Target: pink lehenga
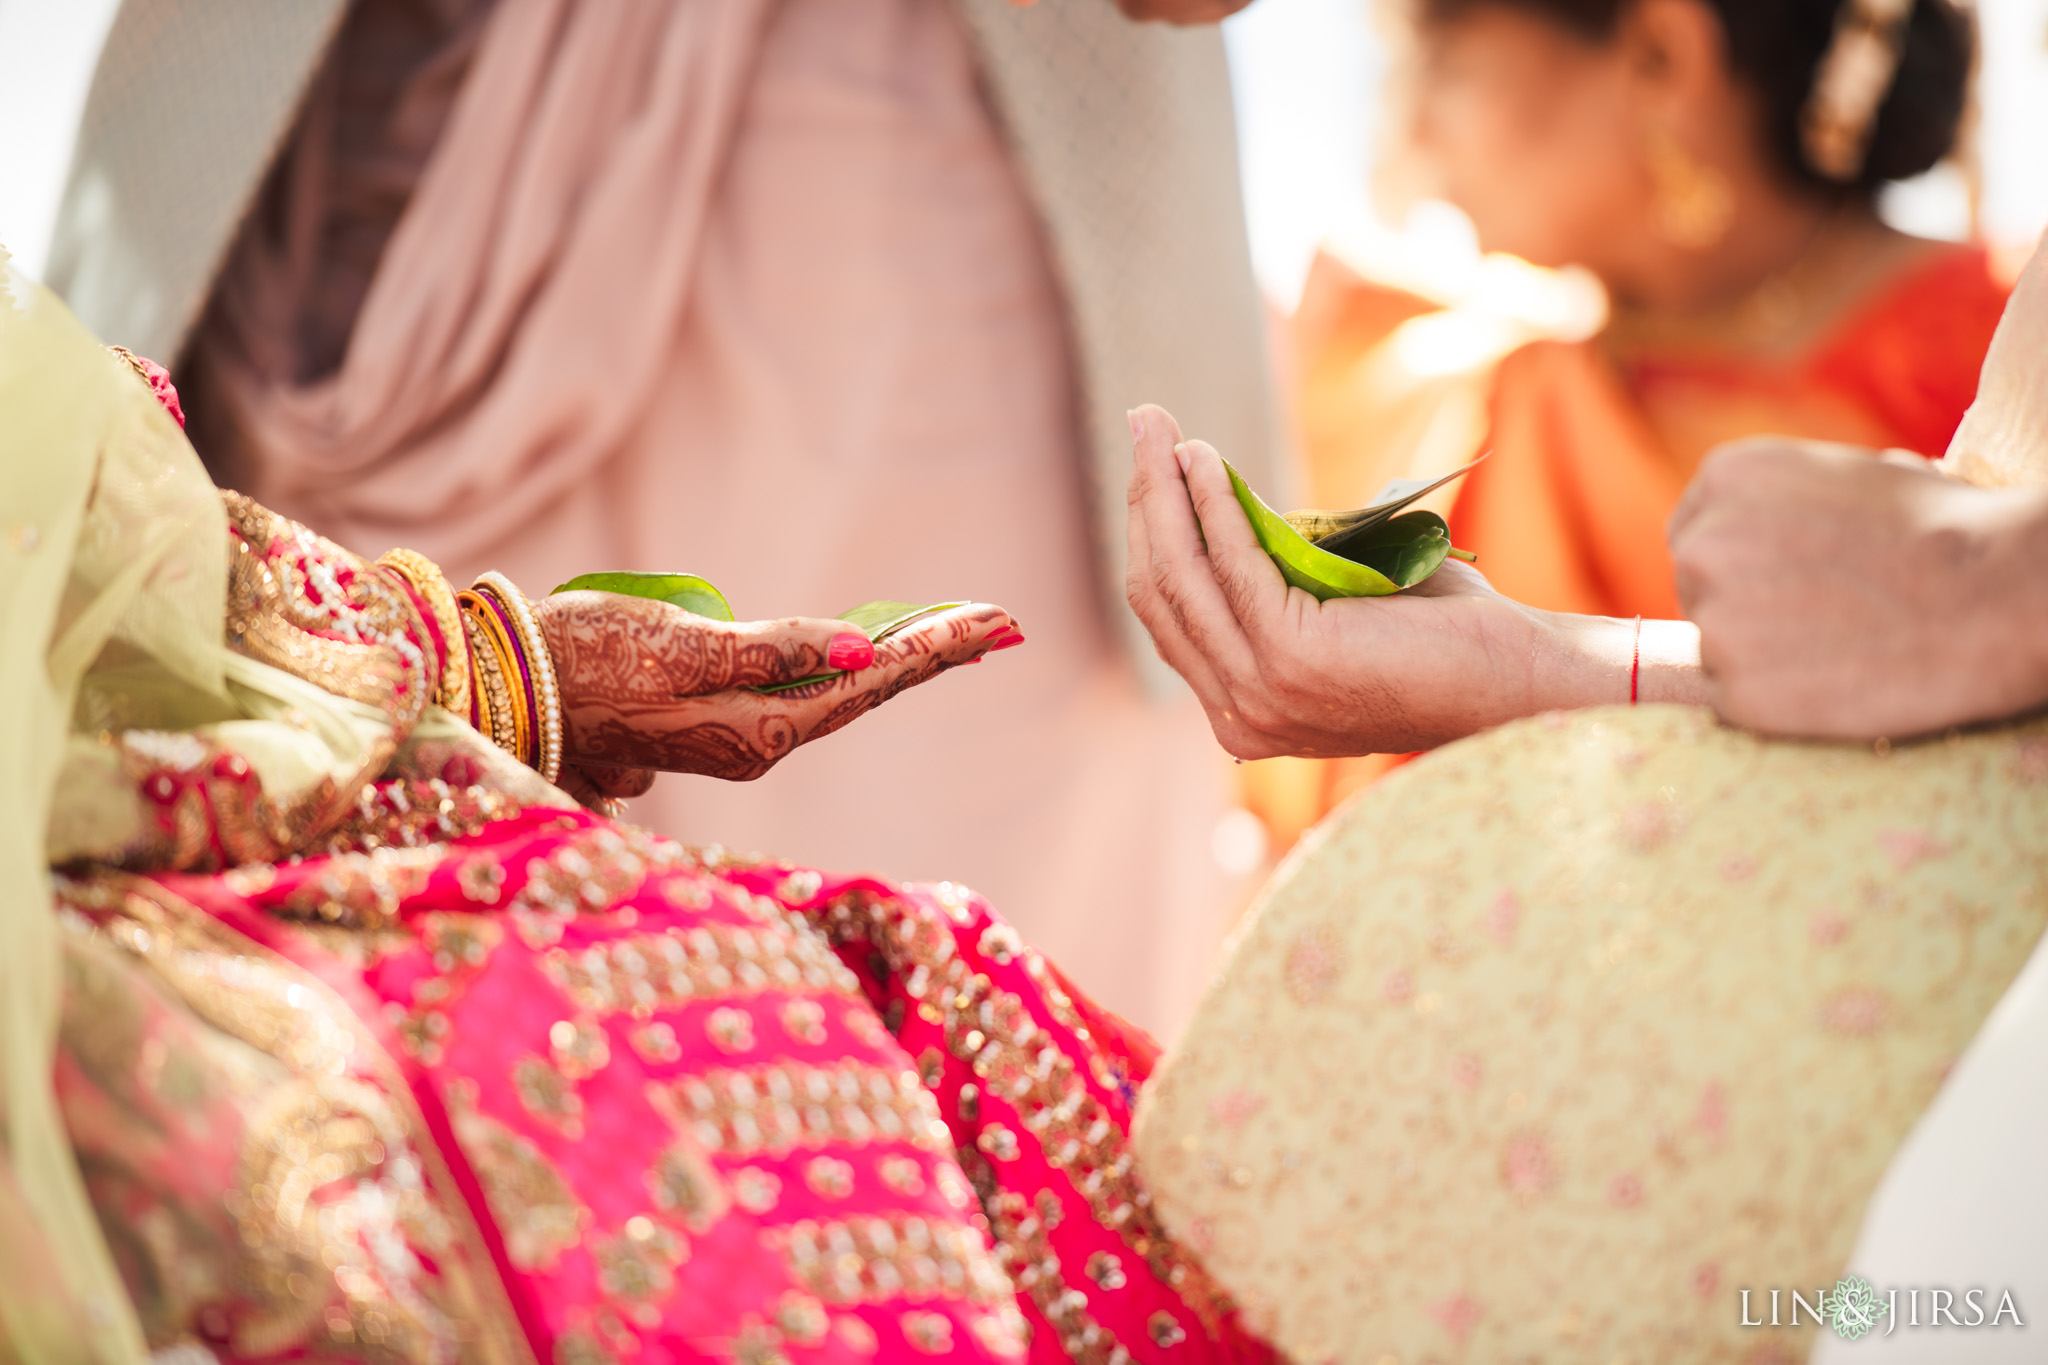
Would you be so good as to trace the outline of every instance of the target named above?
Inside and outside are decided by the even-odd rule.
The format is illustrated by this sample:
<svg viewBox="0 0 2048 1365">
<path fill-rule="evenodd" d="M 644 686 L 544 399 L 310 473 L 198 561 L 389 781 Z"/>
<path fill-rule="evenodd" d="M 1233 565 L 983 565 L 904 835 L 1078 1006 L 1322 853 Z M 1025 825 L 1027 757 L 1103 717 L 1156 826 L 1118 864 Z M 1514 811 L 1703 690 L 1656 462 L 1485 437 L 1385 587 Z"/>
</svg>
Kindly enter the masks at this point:
<svg viewBox="0 0 2048 1365">
<path fill-rule="evenodd" d="M 0 1290 L 10 1328 L 106 1361 L 180 1348 L 196 1359 L 451 1362 L 1268 1359 L 1201 1268 L 1163 1233 L 1125 1147 L 1132 1107 L 1158 1052 L 1148 1038 L 1080 996 L 979 898 L 955 885 L 900 886 L 686 847 L 582 809 L 430 700 L 453 647 L 408 582 L 233 494 L 216 496 L 144 386 L 20 283 L 0 298 L 0 427 L 39 410 L 43 466 L 0 460 L 72 563 L 55 612 L 48 676 L 76 692 L 58 777 L 5 795 L 47 810 L 56 946 L 1 968 L 12 993 L 40 959 L 63 972 L 53 1091 L 76 1171 L 37 1166 L 30 1111 L 9 1107 L 12 1154 L 0 1178 L 0 1252 L 43 1246 L 77 1309 L 24 1327 L 31 1289 Z M 82 1245 L 61 1204 L 79 1175 L 104 1245 Z M 2 928 L 33 937 L 49 916 L 27 899 Z M 112 414 L 67 427 L 55 405 L 83 403 Z M 175 617 L 205 625 L 213 641 L 175 640 Z M 8 602 L 36 581 L 6 567 Z M 126 1303 L 106 1301 L 109 1268 Z"/>
</svg>

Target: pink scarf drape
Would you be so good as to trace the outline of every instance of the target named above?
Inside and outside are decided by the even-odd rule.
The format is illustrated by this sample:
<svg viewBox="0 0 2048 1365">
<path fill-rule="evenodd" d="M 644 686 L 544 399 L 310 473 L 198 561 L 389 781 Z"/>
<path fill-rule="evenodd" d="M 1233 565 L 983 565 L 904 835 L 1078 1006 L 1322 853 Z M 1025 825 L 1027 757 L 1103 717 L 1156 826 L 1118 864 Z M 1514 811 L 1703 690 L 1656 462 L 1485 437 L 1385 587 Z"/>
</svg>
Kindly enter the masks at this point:
<svg viewBox="0 0 2048 1365">
<path fill-rule="evenodd" d="M 467 561 L 533 518 L 606 460 L 644 412 L 690 297 L 699 243 L 757 54 L 772 0 L 700 0 L 678 5 L 575 4 L 575 0 L 498 0 L 448 123 L 378 266 L 337 373 L 299 384 L 289 372 L 277 316 L 258 309 L 265 290 L 228 279 L 216 299 L 230 344 L 209 346 L 212 387 L 248 459 L 248 492 L 364 550 L 402 541 L 444 561 Z M 255 280 L 288 273 L 289 234 L 280 244 L 241 243 L 236 260 Z"/>
</svg>

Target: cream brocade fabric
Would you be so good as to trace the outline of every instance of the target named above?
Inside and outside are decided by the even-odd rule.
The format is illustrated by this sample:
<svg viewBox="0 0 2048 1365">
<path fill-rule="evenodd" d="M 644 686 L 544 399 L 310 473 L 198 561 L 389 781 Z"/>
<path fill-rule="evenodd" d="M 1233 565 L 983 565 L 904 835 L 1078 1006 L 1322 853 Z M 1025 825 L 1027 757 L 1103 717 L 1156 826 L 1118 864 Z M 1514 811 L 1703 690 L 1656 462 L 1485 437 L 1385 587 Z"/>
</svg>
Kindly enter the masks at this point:
<svg viewBox="0 0 2048 1365">
<path fill-rule="evenodd" d="M 1790 1364 L 1807 1356 L 1814 1329 L 1742 1327 L 1742 1289 L 1767 1319 L 1770 1291 L 1833 1289 L 1885 1168 L 2034 947 L 2048 918 L 2048 721 L 1890 748 L 1769 743 L 1718 726 L 1706 710 L 1646 706 L 1537 717 L 1449 747 L 1380 781 L 1309 836 L 1254 909 L 1182 1043 L 1145 1092 L 1133 1141 L 1164 1223 L 1246 1307 L 1248 1320 L 1298 1361 Z M 2048 256 L 2037 255 L 2017 290 L 1946 468 L 1980 484 L 2041 484 L 2048 461 Z"/>
<path fill-rule="evenodd" d="M 1280 878 L 1146 1100 L 1137 1144 L 1163 1219 L 1300 1361 L 1745 1361 L 1782 1334 L 1782 1361 L 1803 1358 L 1806 1335 L 1741 1329 L 1739 1289 L 1832 1287 L 1885 1164 L 2021 964 L 2048 917 L 2048 724 L 1879 753 L 1759 742 L 1688 708 L 1605 709 L 1522 722 L 1397 771 L 1326 825 Z"/>
</svg>

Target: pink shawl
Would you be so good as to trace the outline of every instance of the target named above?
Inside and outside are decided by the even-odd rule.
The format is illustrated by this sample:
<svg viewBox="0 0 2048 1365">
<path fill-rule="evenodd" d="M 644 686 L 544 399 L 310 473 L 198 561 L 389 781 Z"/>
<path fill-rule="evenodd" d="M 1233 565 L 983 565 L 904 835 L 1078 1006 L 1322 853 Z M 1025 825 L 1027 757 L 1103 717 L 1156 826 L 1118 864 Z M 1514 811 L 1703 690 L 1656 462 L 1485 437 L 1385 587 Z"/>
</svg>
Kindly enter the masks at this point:
<svg viewBox="0 0 2048 1365">
<path fill-rule="evenodd" d="M 582 5 L 570 0 L 499 0 L 440 142 L 378 266 L 338 373 L 295 384 L 288 350 L 247 301 L 267 291 L 224 287 L 218 305 L 237 345 L 211 347 L 212 386 L 244 444 L 258 453 L 248 491 L 361 548 L 403 541 L 441 560 L 464 561 L 527 522 L 610 456 L 644 413 L 689 299 L 701 234 L 758 49 L 770 0 L 701 0 L 675 5 Z M 253 272 L 288 272 L 283 248 L 252 252 L 246 240 L 237 257 Z"/>
</svg>

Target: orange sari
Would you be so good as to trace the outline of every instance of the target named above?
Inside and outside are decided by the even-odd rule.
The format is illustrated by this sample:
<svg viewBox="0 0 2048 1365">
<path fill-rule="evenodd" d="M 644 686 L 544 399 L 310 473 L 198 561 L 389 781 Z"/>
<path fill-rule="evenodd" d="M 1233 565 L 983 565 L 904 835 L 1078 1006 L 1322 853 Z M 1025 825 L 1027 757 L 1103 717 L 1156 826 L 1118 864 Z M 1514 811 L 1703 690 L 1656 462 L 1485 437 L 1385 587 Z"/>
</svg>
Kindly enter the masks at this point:
<svg viewBox="0 0 2048 1365">
<path fill-rule="evenodd" d="M 1466 481 L 1450 515 L 1455 540 L 1477 551 L 1490 580 L 1506 594 L 1547 609 L 1622 616 L 1680 617 L 1663 527 L 1700 459 L 1711 446 L 1746 435 L 1769 433 L 1908 450 L 1939 459 L 1975 394 L 1978 372 L 2007 297 L 1981 248 L 1939 249 L 1834 326 L 1807 354 L 1786 360 L 1723 354 L 1611 355 L 1598 343 L 1536 343 L 1508 356 L 1496 373 L 1491 404 L 1494 457 Z"/>
<path fill-rule="evenodd" d="M 1460 371 L 1390 378 L 1389 354 L 1403 326 L 1430 321 L 1437 304 L 1371 281 L 1326 255 L 1317 259 L 1292 328 L 1298 367 L 1291 392 L 1317 504 L 1346 507 L 1367 501 L 1386 478 L 1447 470 L 1489 447 L 1494 454 L 1442 503 L 1457 544 L 1475 551 L 1492 584 L 1514 598 L 1549 610 L 1672 619 L 1681 615 L 1664 536 L 1665 522 L 1705 451 L 1728 439 L 1767 433 L 1906 449 L 1938 459 L 1975 394 L 1978 372 L 2008 293 L 1981 247 L 1934 248 L 1828 329 L 1803 354 L 1787 357 L 1699 351 L 1621 355 L 1602 338 L 1576 342 L 1536 339 L 1476 356 Z M 1244 795 L 1279 847 L 1398 760 L 1395 756 L 1335 760 L 1275 760 L 1247 766 Z"/>
</svg>

